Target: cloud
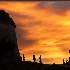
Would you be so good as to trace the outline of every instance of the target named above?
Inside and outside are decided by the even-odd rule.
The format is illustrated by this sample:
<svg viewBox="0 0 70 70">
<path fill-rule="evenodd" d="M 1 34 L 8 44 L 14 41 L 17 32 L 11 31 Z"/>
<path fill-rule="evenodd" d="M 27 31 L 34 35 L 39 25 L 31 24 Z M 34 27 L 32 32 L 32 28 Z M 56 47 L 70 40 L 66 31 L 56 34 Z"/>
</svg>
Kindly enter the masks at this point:
<svg viewBox="0 0 70 70">
<path fill-rule="evenodd" d="M 66 1 L 60 1 L 62 2 L 58 1 L 60 2 L 54 2 L 56 1 L 52 2 L 53 1 L 49 2 L 50 1 L 46 2 L 42 1 L 44 2 L 40 2 L 36 5 L 36 9 L 40 10 L 38 9 L 48 11 L 49 9 L 49 12 L 52 11 L 51 13 L 53 14 L 54 13 L 59 15 L 63 15 L 64 16 L 67 11 L 70 10 L 70 2 Z"/>
<path fill-rule="evenodd" d="M 28 35 L 28 31 L 27 30 L 23 30 L 17 27 L 16 30 L 17 38 L 21 37 L 25 37 L 24 38 Z"/>
<path fill-rule="evenodd" d="M 38 50 L 31 50 L 25 51 L 25 54 L 34 55 L 38 56 L 41 55 L 46 54 L 46 51 L 37 49 Z M 47 54 L 48 54 L 48 53 L 47 52 Z"/>
<path fill-rule="evenodd" d="M 27 30 L 23 30 L 19 28 L 16 28 L 16 31 L 18 44 L 20 46 L 19 49 L 21 50 L 23 48 L 26 48 L 31 46 L 35 44 L 36 42 L 36 40 L 30 39 L 25 38 L 28 36 L 28 31 Z M 22 46 L 23 46 L 24 47 L 22 47 Z"/>
<path fill-rule="evenodd" d="M 62 38 L 61 37 L 60 42 L 64 41 L 68 41 L 66 42 L 70 41 L 70 37 L 64 37 L 66 38 Z"/>
<path fill-rule="evenodd" d="M 11 16 L 14 17 L 19 18 L 20 17 L 22 19 L 33 19 L 33 17 L 31 15 L 27 14 L 23 11 L 23 13 L 20 12 L 8 11 Z"/>
<path fill-rule="evenodd" d="M 46 2 L 42 1 L 43 2 L 21 2 L 23 3 L 19 2 L 14 3 L 16 2 L 14 2 L 10 3 L 12 2 L 7 3 L 9 2 L 0 2 L 0 9 L 3 9 L 7 11 L 5 12 L 8 12 L 11 18 L 13 18 L 14 21 L 16 25 L 16 32 L 18 44 L 18 46 L 20 50 L 21 54 L 26 53 L 24 54 L 30 58 L 30 55 L 36 54 L 37 57 L 39 54 L 43 54 L 43 58 L 51 59 L 46 61 L 48 61 L 55 60 L 48 57 L 56 58 L 63 57 L 63 56 L 66 57 L 65 55 L 67 54 L 67 56 L 69 55 L 66 53 L 69 48 L 70 42 L 69 44 L 70 38 L 69 40 L 70 36 L 70 15 L 69 10 L 70 4 L 69 4 L 70 2 L 48 2 L 50 1 Z M 56 53 L 57 51 L 57 55 Z M 64 54 L 65 52 L 66 54 Z M 66 13 L 67 12 L 69 13 Z"/>
<path fill-rule="evenodd" d="M 69 9 L 70 11 L 70 2 L 66 1 L 63 1 L 59 2 L 53 2 L 51 5 L 57 9 L 63 10 L 64 11 Z"/>
<path fill-rule="evenodd" d="M 19 44 L 22 45 L 24 46 L 22 47 L 29 47 L 35 44 L 36 42 L 36 40 L 29 39 L 29 40 L 24 38 L 20 38 L 19 40 Z"/>
</svg>

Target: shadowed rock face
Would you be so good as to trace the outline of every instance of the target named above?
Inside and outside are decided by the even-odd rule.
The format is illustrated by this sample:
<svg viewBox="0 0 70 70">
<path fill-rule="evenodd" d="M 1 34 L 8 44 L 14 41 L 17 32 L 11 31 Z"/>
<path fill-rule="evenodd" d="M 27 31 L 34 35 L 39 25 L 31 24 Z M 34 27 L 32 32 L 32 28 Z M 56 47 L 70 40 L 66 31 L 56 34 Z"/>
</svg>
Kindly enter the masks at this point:
<svg viewBox="0 0 70 70">
<path fill-rule="evenodd" d="M 16 26 L 13 20 L 12 19 L 11 17 L 10 19 L 8 12 L 7 14 L 4 10 L 0 10 L 0 25 L 1 23 L 4 24 L 9 24 L 13 26 L 13 27 L 17 27 Z"/>
<path fill-rule="evenodd" d="M 20 55 L 17 44 L 16 32 L 15 31 L 16 26 L 13 20 L 12 19 L 11 17 L 10 19 L 8 12 L 7 14 L 4 10 L 0 10 L 0 61 L 3 62 L 7 61 L 5 62 L 10 61 L 21 61 L 22 60 L 20 56 Z"/>
</svg>

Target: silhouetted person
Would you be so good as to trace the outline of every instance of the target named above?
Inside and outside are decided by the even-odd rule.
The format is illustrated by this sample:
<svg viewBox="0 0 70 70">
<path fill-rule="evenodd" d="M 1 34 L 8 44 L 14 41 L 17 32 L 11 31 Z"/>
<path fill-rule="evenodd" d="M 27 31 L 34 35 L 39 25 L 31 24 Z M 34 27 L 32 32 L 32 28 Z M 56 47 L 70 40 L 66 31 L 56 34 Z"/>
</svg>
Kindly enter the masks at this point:
<svg viewBox="0 0 70 70">
<path fill-rule="evenodd" d="M 23 61 L 25 61 L 25 58 L 23 53 Z"/>
<path fill-rule="evenodd" d="M 70 49 L 69 52 L 70 54 Z"/>
<path fill-rule="evenodd" d="M 35 55 L 33 55 L 33 59 L 35 63 L 36 60 Z"/>
<path fill-rule="evenodd" d="M 64 58 L 63 60 L 63 65 L 65 65 Z"/>
<path fill-rule="evenodd" d="M 41 54 L 39 58 L 41 60 L 38 62 L 42 63 L 41 58 Z"/>
</svg>

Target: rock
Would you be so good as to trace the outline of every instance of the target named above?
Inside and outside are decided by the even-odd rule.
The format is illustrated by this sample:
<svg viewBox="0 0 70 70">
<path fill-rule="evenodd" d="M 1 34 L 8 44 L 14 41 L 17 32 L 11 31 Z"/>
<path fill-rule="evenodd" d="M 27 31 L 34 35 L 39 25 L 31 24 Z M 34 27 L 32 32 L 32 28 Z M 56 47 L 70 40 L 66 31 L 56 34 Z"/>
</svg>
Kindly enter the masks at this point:
<svg viewBox="0 0 70 70">
<path fill-rule="evenodd" d="M 0 10 L 0 62 L 6 62 L 10 61 L 8 62 L 13 61 L 22 61 L 18 48 L 17 41 L 16 34 L 15 30 L 16 26 L 13 20 L 12 19 L 11 17 L 10 19 L 8 12 L 7 14 L 4 10 Z"/>
</svg>

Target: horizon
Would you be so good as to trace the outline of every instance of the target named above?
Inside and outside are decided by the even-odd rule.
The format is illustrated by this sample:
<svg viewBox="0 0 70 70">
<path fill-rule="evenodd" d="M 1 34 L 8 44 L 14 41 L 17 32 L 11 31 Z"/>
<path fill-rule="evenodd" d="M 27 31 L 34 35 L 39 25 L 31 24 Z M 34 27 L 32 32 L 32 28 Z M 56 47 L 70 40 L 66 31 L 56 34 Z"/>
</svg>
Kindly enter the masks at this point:
<svg viewBox="0 0 70 70">
<path fill-rule="evenodd" d="M 6 2 L 2 1 L 4 2 L 0 2 L 0 10 L 4 10 L 8 13 L 15 23 L 16 25 L 16 30 L 17 42 L 20 53 L 20 55 L 25 54 L 26 60 L 27 62 L 27 60 L 31 60 L 32 62 L 32 56 L 35 55 L 36 55 L 37 60 L 41 54 L 42 56 L 42 62 L 47 64 L 47 63 L 51 64 L 53 63 L 57 64 L 57 63 L 59 64 L 63 62 L 62 60 L 65 59 L 65 60 L 69 59 L 70 53 L 69 54 L 70 46 L 70 2 L 66 1 L 58 1 L 60 2 L 54 1 L 42 1 L 30 2 L 32 1 L 26 2 L 19 2 L 21 1 L 17 2 L 18 1 L 12 2 L 14 1 L 10 2 L 11 1 Z"/>
</svg>

